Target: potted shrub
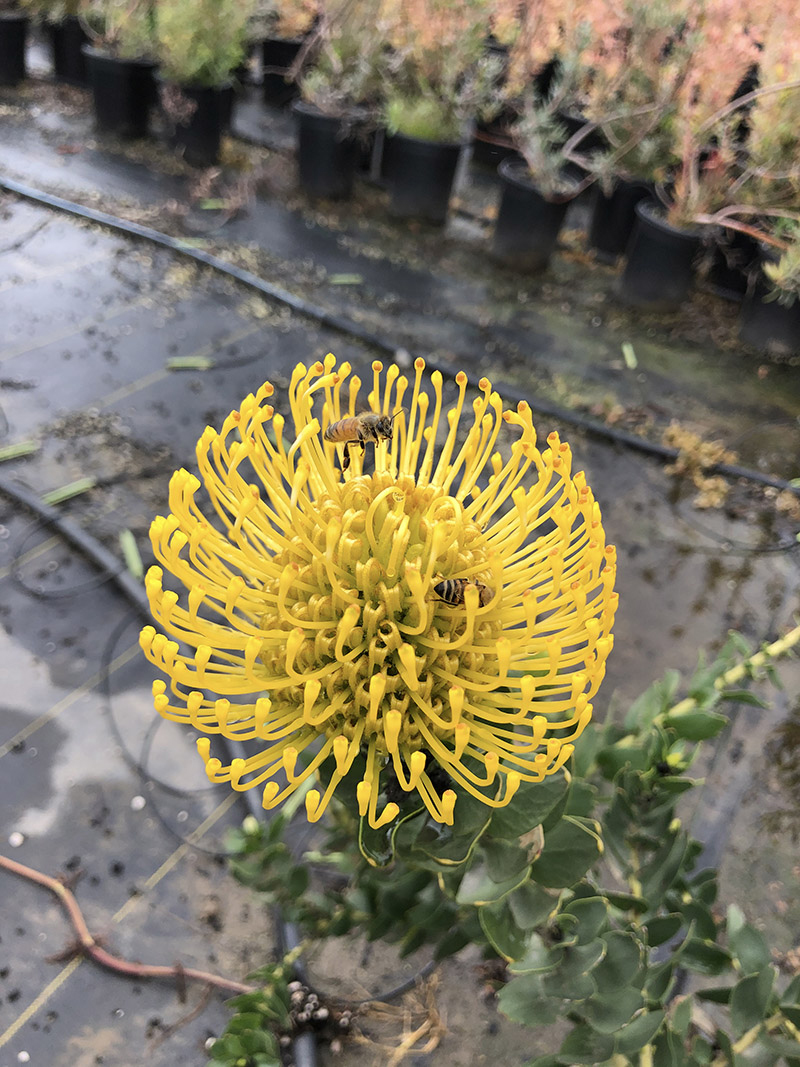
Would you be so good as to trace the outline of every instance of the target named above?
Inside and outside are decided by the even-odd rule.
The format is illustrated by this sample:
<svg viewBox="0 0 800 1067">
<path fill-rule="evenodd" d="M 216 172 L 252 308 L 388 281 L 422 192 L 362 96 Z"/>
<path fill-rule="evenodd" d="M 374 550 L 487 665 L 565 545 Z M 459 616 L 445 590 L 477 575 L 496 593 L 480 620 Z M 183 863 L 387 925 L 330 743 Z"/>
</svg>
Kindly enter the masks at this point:
<svg viewBox="0 0 800 1067">
<path fill-rule="evenodd" d="M 678 93 L 688 73 L 691 54 L 688 36 L 676 35 L 676 20 L 681 13 L 681 3 L 662 5 L 643 0 L 630 0 L 623 6 L 612 32 L 592 32 L 597 43 L 582 65 L 579 94 L 588 124 L 571 137 L 565 152 L 598 180 L 588 231 L 588 243 L 599 260 L 613 264 L 625 250 L 634 225 L 636 204 L 647 197 L 652 197 L 656 186 L 664 183 L 677 160 L 674 141 L 674 126 Z M 599 129 L 603 144 L 588 155 L 585 149 L 588 134 Z M 590 6 L 586 14 L 591 18 L 603 9 Z"/>
<path fill-rule="evenodd" d="M 170 142 L 182 152 L 187 162 L 199 166 L 213 165 L 218 159 L 222 134 L 230 119 L 233 98 L 232 73 L 243 60 L 249 18 L 253 9 L 253 0 L 158 0 L 157 17 L 157 48 L 160 67 L 160 93 L 162 106 L 168 126 Z"/>
<path fill-rule="evenodd" d="M 22 5 L 34 19 L 44 24 L 51 43 L 54 75 L 57 80 L 82 87 L 88 87 L 88 75 L 86 62 L 81 50 L 88 38 L 80 18 L 81 0 L 22 0 Z"/>
<path fill-rule="evenodd" d="M 389 188 L 392 213 L 399 218 L 415 217 L 439 226 L 445 222 L 456 169 L 464 144 L 467 124 L 480 115 L 495 96 L 499 69 L 498 61 L 483 51 L 489 27 L 487 6 L 479 0 L 416 0 L 409 4 L 392 8 L 384 70 L 384 121 L 387 133 L 384 146 L 383 174 Z"/>
<path fill-rule="evenodd" d="M 566 172 L 567 158 L 564 152 L 567 129 L 547 102 L 542 102 L 531 89 L 526 95 L 510 131 L 512 142 L 521 159 L 509 158 L 502 161 L 498 168 L 501 185 L 501 197 L 492 242 L 492 254 L 499 262 L 522 271 L 535 272 L 547 267 L 556 244 L 569 204 L 579 191 L 580 183 Z"/>
<path fill-rule="evenodd" d="M 294 70 L 305 39 L 314 26 L 318 16 L 319 6 L 315 0 L 258 0 L 250 20 L 248 35 L 250 40 L 261 40 L 262 58 L 262 90 L 265 103 L 280 107 L 285 106 L 298 96 L 298 90 Z"/>
<path fill-rule="evenodd" d="M 581 110 L 579 91 L 585 58 L 594 30 L 577 4 L 559 14 L 552 10 L 544 21 L 542 9 L 530 7 L 522 12 L 510 51 L 504 91 L 508 102 L 516 113 L 509 130 L 510 139 L 520 158 L 503 160 L 498 169 L 501 185 L 501 198 L 492 243 L 493 258 L 513 268 L 530 272 L 540 271 L 548 265 L 571 200 L 590 183 L 570 174 L 566 143 L 570 140 L 567 116 Z M 558 62 L 552 62 L 557 49 Z"/>
<path fill-rule="evenodd" d="M 782 253 L 773 247 L 762 245 L 759 268 L 744 302 L 739 324 L 739 334 L 742 341 L 767 354 L 785 356 L 800 355 L 800 215 L 796 219 L 780 221 L 773 233 L 784 246 Z"/>
<path fill-rule="evenodd" d="M 342 198 L 351 194 L 358 155 L 359 137 L 365 138 L 368 128 L 375 125 L 380 77 L 379 61 L 383 48 L 378 0 L 341 0 L 323 6 L 314 36 L 313 59 L 300 80 L 301 100 L 295 104 L 298 127 L 298 160 L 300 185 L 308 195 L 315 197 Z"/>
<path fill-rule="evenodd" d="M 93 98 L 96 123 L 99 130 L 125 138 L 137 138 L 147 136 L 150 111 L 155 99 L 155 13 L 153 0 L 95 0 L 87 14 L 87 23 L 99 26 L 91 44 L 84 45 L 83 52 L 86 57 Z"/>
<path fill-rule="evenodd" d="M 19 0 L 0 0 L 0 86 L 14 86 L 26 78 L 26 50 L 28 18 Z"/>
<path fill-rule="evenodd" d="M 749 98 L 745 95 L 730 101 L 758 59 L 767 28 L 753 17 L 746 25 L 730 18 L 728 6 L 721 0 L 709 0 L 706 6 L 686 20 L 681 32 L 690 49 L 688 67 L 677 94 L 672 126 L 676 156 L 679 162 L 669 187 L 661 191 L 659 201 L 643 200 L 636 206 L 637 224 L 627 251 L 627 263 L 620 283 L 620 295 L 626 303 L 659 311 L 676 310 L 687 297 L 693 284 L 695 264 L 705 227 L 718 225 L 736 212 L 736 180 L 739 176 L 741 153 L 741 109 Z"/>
</svg>

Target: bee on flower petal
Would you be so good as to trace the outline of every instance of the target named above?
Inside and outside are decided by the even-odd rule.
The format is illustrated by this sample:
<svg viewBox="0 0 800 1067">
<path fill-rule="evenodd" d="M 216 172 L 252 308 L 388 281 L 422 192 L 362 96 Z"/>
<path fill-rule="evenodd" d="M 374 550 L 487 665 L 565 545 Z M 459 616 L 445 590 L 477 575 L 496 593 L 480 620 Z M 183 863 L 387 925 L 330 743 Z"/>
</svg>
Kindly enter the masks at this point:
<svg viewBox="0 0 800 1067">
<path fill-rule="evenodd" d="M 444 579 L 433 586 L 433 590 L 441 600 L 451 606 L 457 607 L 463 605 L 465 601 L 466 588 L 471 585 L 478 589 L 480 606 L 486 606 L 494 596 L 494 591 L 487 585 L 470 579 L 462 578 Z"/>
<path fill-rule="evenodd" d="M 332 423 L 325 429 L 323 437 L 326 442 L 345 444 L 341 471 L 346 471 L 350 464 L 349 444 L 359 444 L 364 454 L 368 440 L 378 444 L 382 439 L 393 440 L 393 421 L 400 412 L 390 416 L 369 412 L 364 413 Z"/>
</svg>

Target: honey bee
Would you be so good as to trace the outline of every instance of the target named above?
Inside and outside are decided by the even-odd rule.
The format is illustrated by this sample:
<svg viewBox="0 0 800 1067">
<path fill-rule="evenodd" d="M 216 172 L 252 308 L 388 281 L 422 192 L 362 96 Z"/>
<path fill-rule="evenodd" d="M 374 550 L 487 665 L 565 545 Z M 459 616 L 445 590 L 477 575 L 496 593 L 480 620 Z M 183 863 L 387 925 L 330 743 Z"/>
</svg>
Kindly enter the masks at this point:
<svg viewBox="0 0 800 1067">
<path fill-rule="evenodd" d="M 349 444 L 360 444 L 363 455 L 368 441 L 373 441 L 376 445 L 381 439 L 392 440 L 394 420 L 400 412 L 390 416 L 377 414 L 372 412 L 366 412 L 330 424 L 325 430 L 323 436 L 325 441 L 344 444 L 344 453 L 342 463 L 342 472 L 346 471 L 350 464 Z"/>
<path fill-rule="evenodd" d="M 433 590 L 444 602 L 454 607 L 463 605 L 465 601 L 465 592 L 467 587 L 471 585 L 477 588 L 479 596 L 479 605 L 486 606 L 494 596 L 494 591 L 487 585 L 470 579 L 462 578 L 454 578 L 441 581 L 434 585 Z"/>
</svg>

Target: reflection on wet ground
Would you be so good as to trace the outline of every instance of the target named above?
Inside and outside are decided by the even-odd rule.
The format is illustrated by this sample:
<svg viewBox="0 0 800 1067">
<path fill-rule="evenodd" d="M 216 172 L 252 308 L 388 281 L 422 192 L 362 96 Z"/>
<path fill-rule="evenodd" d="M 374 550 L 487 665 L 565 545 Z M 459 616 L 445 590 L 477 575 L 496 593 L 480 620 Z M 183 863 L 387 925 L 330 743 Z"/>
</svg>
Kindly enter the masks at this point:
<svg viewBox="0 0 800 1067">
<path fill-rule="evenodd" d="M 190 963 L 240 977 L 271 952 L 270 924 L 228 878 L 219 855 L 223 830 L 242 814 L 205 780 L 189 737 L 163 723 L 154 737 L 149 668 L 137 653 L 137 620 L 115 590 L 59 538 L 0 496 L 1 705 L 0 766 L 4 851 L 43 871 L 83 872 L 78 892 L 90 923 L 129 958 Z M 168 473 L 192 462 L 195 440 L 267 377 L 278 385 L 277 407 L 292 366 L 332 351 L 363 369 L 374 355 L 363 347 L 175 255 L 7 195 L 0 203 L 0 447 L 31 438 L 41 446 L 34 454 L 2 463 L 0 474 L 42 494 L 90 475 L 96 485 L 60 507 L 117 553 L 119 531 L 131 529 L 147 563 L 149 520 L 165 507 Z M 689 333 L 634 318 L 609 299 L 614 275 L 563 254 L 543 281 L 492 271 L 473 234 L 458 217 L 445 237 L 392 226 L 378 212 L 323 214 L 294 198 L 286 158 L 267 159 L 279 195 L 261 197 L 213 239 L 285 287 L 340 311 L 412 349 L 458 367 L 597 414 L 618 407 L 641 430 L 679 418 L 738 451 L 741 463 L 796 478 L 800 397 L 795 367 L 771 366 L 760 376 L 754 359 L 695 325 Z M 691 671 L 699 649 L 714 650 L 734 627 L 756 644 L 781 632 L 799 606 L 795 519 L 775 512 L 774 496 L 737 485 L 723 511 L 698 512 L 657 461 L 540 417 L 541 436 L 559 428 L 600 500 L 610 540 L 618 544 L 621 608 L 602 711 L 615 713 L 669 666 Z M 85 963 L 46 963 L 68 940 L 63 917 L 44 892 L 3 875 L 0 989 L 0 1067 L 19 1061 L 52 1065 L 143 1063 L 201 1063 L 203 1042 L 226 1018 L 220 998 L 161 1044 L 156 1039 L 197 1001 L 181 1007 L 174 990 L 104 975 Z M 694 813 L 695 827 L 722 868 L 725 898 L 736 899 L 784 951 L 793 947 L 800 919 L 796 864 L 800 670 L 791 662 L 780 667 L 787 691 L 769 711 L 741 707 L 707 767 L 707 784 Z M 64 128 L 23 123 L 13 110 L 4 123 L 0 163 L 9 175 L 81 199 L 100 188 L 105 210 L 137 211 L 165 224 L 168 198 L 183 197 L 187 179 L 180 172 L 161 178 L 92 139 L 84 109 L 65 120 L 82 151 L 63 157 L 56 150 Z M 453 1011 L 450 1039 L 426 1064 L 454 1064 L 470 1045 L 470 1022 Z M 518 1058 L 530 1042 L 511 1027 L 498 1039 Z M 622 341 L 634 343 L 640 368 L 633 374 L 619 358 Z M 444 969 L 445 997 L 463 986 L 464 974 Z M 331 280 L 344 272 L 363 278 L 357 286 Z M 200 827 L 199 848 L 184 843 Z"/>
</svg>

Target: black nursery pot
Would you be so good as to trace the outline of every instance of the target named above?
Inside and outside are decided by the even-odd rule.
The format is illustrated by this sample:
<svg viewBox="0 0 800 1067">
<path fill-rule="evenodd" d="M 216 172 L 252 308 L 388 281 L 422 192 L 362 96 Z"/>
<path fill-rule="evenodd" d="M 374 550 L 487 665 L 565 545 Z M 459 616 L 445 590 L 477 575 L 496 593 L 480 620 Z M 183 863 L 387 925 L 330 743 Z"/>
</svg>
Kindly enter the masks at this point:
<svg viewBox="0 0 800 1067">
<path fill-rule="evenodd" d="M 26 78 L 25 54 L 28 20 L 26 16 L 18 14 L 0 14 L 0 86 L 13 86 Z"/>
<path fill-rule="evenodd" d="M 302 100 L 293 104 L 298 123 L 298 161 L 300 185 L 308 196 L 316 198 L 342 199 L 351 196 L 358 151 L 358 144 L 351 125 L 341 118 L 327 115 Z"/>
<path fill-rule="evenodd" d="M 514 269 L 530 273 L 544 270 L 549 263 L 572 196 L 568 193 L 555 200 L 545 199 L 535 185 L 525 164 L 512 160 L 504 160 L 498 168 L 502 188 L 501 199 L 492 242 L 492 255 L 499 262 Z"/>
<path fill-rule="evenodd" d="M 382 173 L 389 189 L 391 214 L 399 218 L 415 218 L 437 225 L 443 225 L 446 221 L 449 202 L 456 171 L 462 149 L 462 143 L 428 141 L 400 134 L 385 137 L 382 162 Z"/>
<path fill-rule="evenodd" d="M 626 248 L 636 221 L 635 209 L 637 204 L 646 197 L 652 196 L 652 186 L 643 181 L 618 178 L 610 195 L 607 196 L 598 188 L 591 215 L 588 233 L 588 245 L 595 252 L 596 258 L 602 262 L 613 265 Z"/>
<path fill-rule="evenodd" d="M 728 230 L 722 232 L 714 243 L 709 270 L 703 287 L 718 296 L 729 301 L 742 303 L 748 291 L 749 278 L 753 265 L 758 258 L 758 244 L 749 234 Z"/>
<path fill-rule="evenodd" d="M 188 100 L 190 113 L 178 121 L 165 111 L 169 130 L 168 139 L 171 146 L 181 151 L 185 160 L 191 165 L 200 167 L 213 165 L 218 162 L 221 138 L 230 121 L 233 103 L 233 89 L 231 85 L 216 87 L 183 85 L 178 87 L 181 94 Z M 162 83 L 162 93 L 170 84 Z"/>
<path fill-rule="evenodd" d="M 513 119 L 510 112 L 488 123 L 477 123 L 473 139 L 471 162 L 477 166 L 488 168 L 495 172 L 500 163 L 511 158 L 518 160 L 521 158 L 510 139 L 508 129 Z"/>
<path fill-rule="evenodd" d="M 86 44 L 82 49 L 86 58 L 93 97 L 95 117 L 98 130 L 127 139 L 147 137 L 150 113 L 155 91 L 154 73 L 156 65 L 153 61 L 138 59 L 133 60 L 116 58 Z"/>
<path fill-rule="evenodd" d="M 267 38 L 262 43 L 263 83 L 262 81 L 263 98 L 266 103 L 276 106 L 286 106 L 298 96 L 299 91 L 295 82 L 287 82 L 285 75 L 297 57 L 303 42 L 299 40 L 291 40 L 279 38 Z"/>
<path fill-rule="evenodd" d="M 60 22 L 49 26 L 51 38 L 54 74 L 56 80 L 81 87 L 89 87 L 89 79 L 86 58 L 82 50 L 84 45 L 90 43 L 77 16 L 70 15 Z"/>
<path fill-rule="evenodd" d="M 751 292 L 745 298 L 739 321 L 739 336 L 741 341 L 766 354 L 776 356 L 791 356 L 800 354 L 800 299 L 796 299 L 789 307 L 775 299 L 766 301 L 771 289 L 760 271 L 759 277 Z"/>
<path fill-rule="evenodd" d="M 662 216 L 660 206 L 650 200 L 642 200 L 635 206 L 636 224 L 627 249 L 627 262 L 620 283 L 619 295 L 625 304 L 659 312 L 676 311 L 688 296 L 694 281 L 694 263 L 701 244 L 700 231 L 679 229 L 668 224 Z"/>
</svg>

